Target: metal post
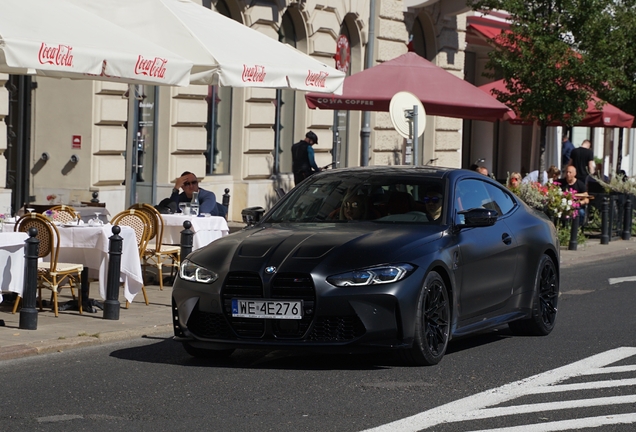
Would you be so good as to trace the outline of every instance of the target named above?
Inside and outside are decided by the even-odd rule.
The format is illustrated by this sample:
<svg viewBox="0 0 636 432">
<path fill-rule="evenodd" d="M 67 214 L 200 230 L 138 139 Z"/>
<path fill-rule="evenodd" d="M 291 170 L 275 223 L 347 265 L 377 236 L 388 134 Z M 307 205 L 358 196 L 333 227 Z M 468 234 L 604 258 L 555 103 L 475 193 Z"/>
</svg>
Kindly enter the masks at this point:
<svg viewBox="0 0 636 432">
<path fill-rule="evenodd" d="M 568 248 L 568 250 L 572 250 L 576 252 L 578 243 L 579 220 L 579 216 L 578 214 L 572 218 L 571 223 L 571 234 L 569 243 Z"/>
<path fill-rule="evenodd" d="M 19 324 L 19 329 L 33 330 L 37 330 L 38 312 L 36 308 L 37 278 L 37 271 L 39 248 L 39 241 L 36 237 L 38 233 L 36 227 L 31 227 L 28 232 L 29 237 L 25 242 L 25 271 L 23 292 L 22 299 L 22 307 L 20 311 Z"/>
<path fill-rule="evenodd" d="M 630 240 L 631 236 L 632 220 L 632 207 L 631 200 L 629 195 L 627 194 L 625 203 L 623 223 L 623 227 L 622 240 Z"/>
<path fill-rule="evenodd" d="M 412 118 L 413 126 L 413 166 L 418 166 L 419 162 L 419 157 L 418 122 L 418 106 L 414 104 L 413 109 L 413 114 Z"/>
<path fill-rule="evenodd" d="M 190 221 L 186 220 L 183 224 L 184 230 L 181 231 L 181 240 L 180 247 L 181 245 L 181 250 L 180 254 L 182 261 L 192 252 L 193 244 L 193 237 L 194 233 L 191 229 L 192 225 Z"/>
<path fill-rule="evenodd" d="M 369 9 L 368 41 L 366 49 L 365 69 L 373 68 L 374 56 L 375 34 L 375 12 L 376 0 L 370 0 Z M 371 132 L 370 125 L 370 111 L 363 111 L 362 120 L 362 126 L 360 134 L 361 138 L 361 158 L 360 162 L 361 166 L 368 166 L 369 162 L 370 144 L 369 140 Z"/>
<path fill-rule="evenodd" d="M 602 208 L 601 213 L 602 219 L 601 240 L 600 244 L 605 245 L 609 243 L 609 206 L 610 198 L 606 194 L 603 198 Z"/>
<path fill-rule="evenodd" d="M 224 194 L 222 198 L 222 205 L 226 207 L 227 209 L 229 206 L 230 199 L 230 195 L 229 193 L 230 189 L 229 188 L 225 188 L 224 190 Z"/>
<path fill-rule="evenodd" d="M 120 307 L 120 303 L 118 299 L 121 262 L 122 251 L 123 247 L 123 238 L 119 235 L 121 228 L 117 225 L 112 226 L 112 235 L 109 239 L 109 257 L 106 292 L 106 299 L 104 303 L 103 314 L 103 319 L 114 320 L 119 320 Z"/>
</svg>

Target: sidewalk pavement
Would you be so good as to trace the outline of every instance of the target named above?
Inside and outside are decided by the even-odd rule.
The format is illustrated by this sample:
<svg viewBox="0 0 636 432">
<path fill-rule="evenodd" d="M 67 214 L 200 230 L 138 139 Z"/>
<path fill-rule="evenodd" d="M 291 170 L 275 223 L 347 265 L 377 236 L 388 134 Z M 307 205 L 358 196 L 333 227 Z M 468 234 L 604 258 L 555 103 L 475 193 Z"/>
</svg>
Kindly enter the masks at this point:
<svg viewBox="0 0 636 432">
<path fill-rule="evenodd" d="M 169 338 L 172 334 L 171 299 L 171 286 L 166 286 L 162 292 L 157 285 L 146 286 L 150 305 L 144 305 L 143 296 L 139 294 L 129 308 L 125 310 L 125 300 L 120 296 L 121 307 L 119 320 L 104 320 L 102 311 L 97 308 L 97 313 L 85 313 L 81 316 L 78 311 L 60 311 L 57 319 L 49 307 L 38 313 L 37 330 L 19 330 L 19 311 L 15 314 L 11 313 L 13 304 L 10 300 L 0 304 L 0 320 L 4 320 L 4 326 L 0 326 L 0 361 L 68 350 L 83 347 L 139 338 L 145 335 L 164 335 Z M 569 251 L 566 246 L 561 248 L 561 267 L 564 268 L 636 253 L 636 239 L 611 241 L 608 245 L 601 245 L 599 239 L 588 239 L 584 245 L 579 245 L 576 251 Z M 61 304 L 70 299 L 69 289 L 63 289 L 59 296 Z M 95 284 L 91 289 L 91 293 L 98 293 L 98 288 Z"/>
</svg>

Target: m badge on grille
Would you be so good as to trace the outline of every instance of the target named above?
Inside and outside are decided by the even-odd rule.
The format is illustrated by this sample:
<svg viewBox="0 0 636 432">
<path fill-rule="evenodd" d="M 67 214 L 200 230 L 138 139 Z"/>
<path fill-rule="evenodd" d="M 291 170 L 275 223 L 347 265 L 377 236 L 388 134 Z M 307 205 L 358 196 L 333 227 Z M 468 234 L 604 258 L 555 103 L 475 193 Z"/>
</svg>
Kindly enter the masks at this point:
<svg viewBox="0 0 636 432">
<path fill-rule="evenodd" d="M 277 270 L 276 267 L 272 266 L 269 266 L 265 268 L 265 273 L 268 274 L 274 274 L 276 271 Z"/>
</svg>

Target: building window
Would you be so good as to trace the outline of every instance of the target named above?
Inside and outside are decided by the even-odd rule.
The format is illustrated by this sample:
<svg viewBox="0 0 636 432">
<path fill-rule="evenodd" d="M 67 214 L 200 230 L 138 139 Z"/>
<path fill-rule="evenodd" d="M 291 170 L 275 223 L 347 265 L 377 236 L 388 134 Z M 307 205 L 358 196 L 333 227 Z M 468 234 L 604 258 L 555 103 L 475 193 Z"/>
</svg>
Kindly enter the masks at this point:
<svg viewBox="0 0 636 432">
<path fill-rule="evenodd" d="M 274 174 L 283 173 L 290 173 L 292 170 L 292 162 L 291 147 L 295 141 L 295 113 L 296 95 L 295 91 L 288 89 L 280 89 L 276 91 L 275 112 L 274 137 L 275 135 Z M 296 47 L 297 36 L 293 22 L 288 11 L 283 16 L 282 22 L 279 31 L 279 41 L 290 45 Z"/>
<path fill-rule="evenodd" d="M 208 112 L 206 128 L 207 132 L 206 167 L 206 175 L 226 174 L 230 174 L 231 140 L 231 120 L 233 91 L 231 87 L 210 86 L 206 100 L 208 104 Z M 219 0 L 215 5 L 217 12 L 229 18 L 232 18 L 229 9 L 223 0 Z"/>
</svg>

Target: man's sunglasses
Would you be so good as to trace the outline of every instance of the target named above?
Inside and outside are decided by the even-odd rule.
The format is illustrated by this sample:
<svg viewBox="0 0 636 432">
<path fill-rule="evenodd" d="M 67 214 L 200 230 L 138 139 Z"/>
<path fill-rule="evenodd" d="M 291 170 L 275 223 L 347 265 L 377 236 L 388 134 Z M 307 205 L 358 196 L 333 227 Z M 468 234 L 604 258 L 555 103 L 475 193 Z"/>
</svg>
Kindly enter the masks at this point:
<svg viewBox="0 0 636 432">
<path fill-rule="evenodd" d="M 192 185 L 196 185 L 198 184 L 198 180 L 195 180 L 190 182 L 186 182 L 182 185 L 185 187 L 188 187 Z"/>
<path fill-rule="evenodd" d="M 439 197 L 424 197 L 423 201 L 427 204 L 430 203 L 434 203 L 436 204 L 440 202 L 441 198 Z"/>
</svg>

